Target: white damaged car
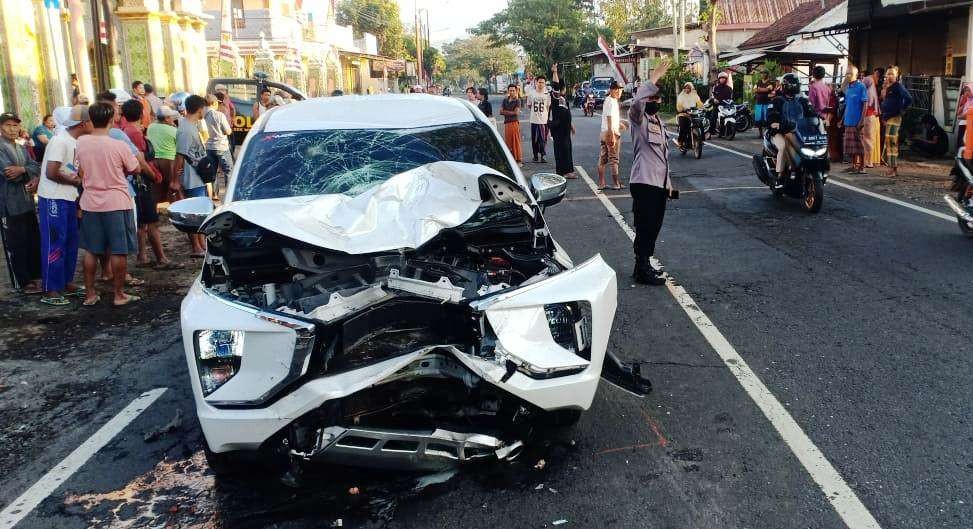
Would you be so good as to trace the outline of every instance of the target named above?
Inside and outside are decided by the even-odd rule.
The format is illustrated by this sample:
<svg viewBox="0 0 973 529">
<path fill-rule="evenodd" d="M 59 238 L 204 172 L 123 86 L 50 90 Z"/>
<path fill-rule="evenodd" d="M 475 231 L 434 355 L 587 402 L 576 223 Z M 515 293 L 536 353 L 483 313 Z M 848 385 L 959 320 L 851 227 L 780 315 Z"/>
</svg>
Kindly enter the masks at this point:
<svg viewBox="0 0 973 529">
<path fill-rule="evenodd" d="M 211 465 L 218 473 L 233 470 L 236 459 L 246 454 L 286 458 L 291 466 L 308 460 L 398 468 L 436 468 L 479 459 L 516 457 L 528 433 L 543 421 L 572 422 L 592 403 L 602 372 L 627 389 L 644 394 L 650 386 L 634 366 L 624 366 L 605 352 L 616 307 L 616 274 L 598 255 L 576 266 L 550 235 L 541 209 L 563 199 L 567 181 L 555 174 L 535 174 L 528 183 L 488 119 L 466 101 L 425 95 L 318 98 L 276 108 L 260 117 L 242 148 L 222 206 L 215 210 L 207 198 L 190 198 L 171 205 L 170 219 L 180 230 L 204 232 L 208 246 L 202 271 L 183 302 L 181 312 L 183 342 L 199 419 Z"/>
</svg>

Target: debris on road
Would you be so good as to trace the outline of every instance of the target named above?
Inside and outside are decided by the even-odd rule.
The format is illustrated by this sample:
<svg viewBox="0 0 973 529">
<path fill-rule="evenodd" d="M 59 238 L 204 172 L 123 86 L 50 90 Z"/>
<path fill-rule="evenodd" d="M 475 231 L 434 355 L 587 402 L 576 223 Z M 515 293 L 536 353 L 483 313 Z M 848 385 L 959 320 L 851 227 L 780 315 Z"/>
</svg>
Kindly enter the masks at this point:
<svg viewBox="0 0 973 529">
<path fill-rule="evenodd" d="M 183 413 L 180 407 L 176 411 L 175 416 L 167 424 L 156 430 L 149 432 L 144 435 L 144 442 L 153 442 L 162 437 L 162 436 L 175 431 L 181 428 L 183 420 Z"/>
<path fill-rule="evenodd" d="M 539 490 L 543 489 L 545 485 L 542 483 L 536 486 L 534 490 Z"/>
<path fill-rule="evenodd" d="M 544 459 L 540 459 L 535 465 L 534 468 L 537 470 L 541 470 L 545 467 L 546 463 Z"/>
<path fill-rule="evenodd" d="M 566 522 L 568 521 L 564 519 L 560 519 L 552 522 L 552 525 L 556 526 L 560 525 L 568 523 Z"/>
</svg>

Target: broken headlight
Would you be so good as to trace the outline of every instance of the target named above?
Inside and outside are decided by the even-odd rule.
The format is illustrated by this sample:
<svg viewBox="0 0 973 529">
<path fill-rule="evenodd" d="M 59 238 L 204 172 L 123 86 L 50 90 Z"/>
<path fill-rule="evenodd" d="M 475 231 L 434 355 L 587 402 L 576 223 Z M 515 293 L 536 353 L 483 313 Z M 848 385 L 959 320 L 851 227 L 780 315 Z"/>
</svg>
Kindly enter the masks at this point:
<svg viewBox="0 0 973 529">
<path fill-rule="evenodd" d="M 579 301 L 575 302 L 551 304 L 544 305 L 545 312 L 553 339 L 559 345 L 585 359 L 590 360 L 591 355 L 590 346 L 591 339 L 592 317 L 590 305 L 587 301 Z"/>
<path fill-rule="evenodd" d="M 228 381 L 239 371 L 243 353 L 245 332 L 236 330 L 203 330 L 195 332 L 195 339 L 197 367 L 200 383 L 204 396 L 208 396 Z"/>
</svg>

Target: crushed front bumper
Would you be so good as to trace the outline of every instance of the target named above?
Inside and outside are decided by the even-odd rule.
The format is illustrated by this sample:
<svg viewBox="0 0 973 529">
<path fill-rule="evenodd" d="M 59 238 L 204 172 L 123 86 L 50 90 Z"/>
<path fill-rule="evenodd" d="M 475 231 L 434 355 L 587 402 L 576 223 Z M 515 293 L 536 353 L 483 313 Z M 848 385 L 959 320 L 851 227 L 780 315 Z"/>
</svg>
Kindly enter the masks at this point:
<svg viewBox="0 0 973 529">
<path fill-rule="evenodd" d="M 470 305 L 483 314 L 496 334 L 497 359 L 487 359 L 449 345 L 433 345 L 344 372 L 314 376 L 307 371 L 309 362 L 294 358 L 296 331 L 258 316 L 253 309 L 227 301 L 207 292 L 197 280 L 181 306 L 183 338 L 199 421 L 211 451 L 255 450 L 287 427 L 332 401 L 337 401 L 395 378 L 399 372 L 426 356 L 447 353 L 473 375 L 491 387 L 544 411 L 568 409 L 583 410 L 590 406 L 598 385 L 616 306 L 616 274 L 598 255 L 581 264 L 549 278 L 498 293 Z M 432 445 L 452 446 L 448 452 L 461 462 L 488 449 L 493 457 L 513 444 L 494 436 L 468 437 L 443 444 L 438 441 L 452 430 L 435 428 L 417 433 L 400 430 L 382 432 L 383 437 L 366 451 L 333 443 L 316 445 L 314 450 L 303 450 L 304 455 L 325 457 L 353 454 L 358 458 L 404 459 L 417 464 L 419 459 L 444 461 L 450 458 L 428 448 Z M 258 337 L 245 343 L 239 374 L 205 398 L 197 374 L 194 338 L 195 332 L 209 329 L 242 329 Z M 547 304 L 583 302 L 590 306 L 591 318 L 589 358 L 582 358 L 555 342 L 543 313 Z M 242 402 L 262 396 L 280 383 L 281 377 L 292 375 L 295 369 L 300 370 L 298 381 L 287 386 L 277 397 L 257 406 L 225 407 L 213 402 Z M 389 439 L 394 447 L 411 435 L 421 436 L 414 448 L 400 453 L 388 449 Z M 535 369 L 549 372 L 570 368 L 570 374 L 544 378 L 531 375 Z M 331 425 L 354 431 L 355 425 L 322 423 L 322 435 Z M 510 369 L 514 361 L 532 370 Z M 336 440 L 350 434 L 333 431 Z"/>
<path fill-rule="evenodd" d="M 417 432 L 355 428 L 332 426 L 320 430 L 311 452 L 292 451 L 293 455 L 308 461 L 319 461 L 345 465 L 378 467 L 390 469 L 433 470 L 442 470 L 461 463 L 489 459 L 507 460 L 516 458 L 522 447 L 522 441 L 508 443 L 489 435 L 473 433 L 461 433 L 438 429 L 431 432 Z"/>
</svg>

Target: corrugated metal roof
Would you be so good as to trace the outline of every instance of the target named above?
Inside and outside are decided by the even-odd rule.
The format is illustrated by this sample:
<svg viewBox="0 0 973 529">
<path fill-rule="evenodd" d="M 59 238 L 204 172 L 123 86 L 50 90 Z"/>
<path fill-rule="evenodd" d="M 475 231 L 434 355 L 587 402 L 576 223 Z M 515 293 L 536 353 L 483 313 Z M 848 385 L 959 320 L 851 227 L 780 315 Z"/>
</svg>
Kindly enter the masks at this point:
<svg viewBox="0 0 973 529">
<path fill-rule="evenodd" d="M 779 19 L 740 44 L 738 48 L 742 50 L 749 49 L 757 49 L 765 47 L 785 45 L 789 36 L 800 32 L 801 29 L 817 18 L 823 15 L 841 3 L 841 0 L 824 0 L 824 7 L 821 0 L 816 0 L 799 5 Z"/>
<path fill-rule="evenodd" d="M 780 19 L 786 14 L 792 11 L 801 4 L 813 2 L 819 4 L 821 0 L 716 0 L 722 14 L 720 25 L 768 25 Z"/>
</svg>

